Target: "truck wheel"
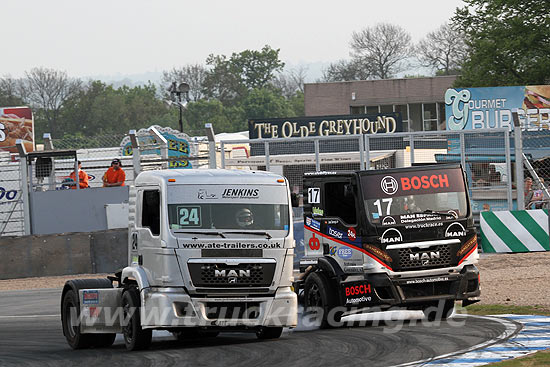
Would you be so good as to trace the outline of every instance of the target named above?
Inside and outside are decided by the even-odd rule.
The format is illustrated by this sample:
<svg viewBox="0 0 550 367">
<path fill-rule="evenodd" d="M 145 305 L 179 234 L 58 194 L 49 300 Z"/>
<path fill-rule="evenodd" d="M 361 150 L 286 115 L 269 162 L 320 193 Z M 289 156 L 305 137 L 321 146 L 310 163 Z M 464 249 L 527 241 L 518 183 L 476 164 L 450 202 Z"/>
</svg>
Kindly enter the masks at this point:
<svg viewBox="0 0 550 367">
<path fill-rule="evenodd" d="M 262 340 L 269 339 L 276 339 L 280 337 L 282 333 L 283 329 L 283 327 L 261 327 L 256 333 L 258 339 L 264 339 Z"/>
<path fill-rule="evenodd" d="M 124 291 L 122 298 L 123 316 L 124 323 L 123 328 L 123 332 L 126 348 L 131 351 L 140 350 L 148 348 L 150 345 L 152 337 L 152 329 L 142 329 L 140 317 L 140 301 L 137 289 L 135 288 L 130 288 Z"/>
<path fill-rule="evenodd" d="M 309 275 L 306 279 L 304 287 L 304 295 L 305 313 L 312 315 L 320 325 L 321 329 L 336 326 L 328 321 L 340 322 L 341 312 L 334 314 L 334 320 L 329 320 L 328 317 L 332 309 L 337 306 L 337 295 L 336 291 L 330 282 L 324 274 L 316 272 Z"/>
<path fill-rule="evenodd" d="M 77 295 L 75 291 L 71 289 L 64 294 L 62 301 L 62 313 L 61 317 L 62 321 L 63 332 L 69 345 L 73 349 L 79 349 L 88 348 L 93 345 L 94 338 L 94 334 L 81 334 L 79 325 L 80 319 L 80 307 Z"/>
<path fill-rule="evenodd" d="M 441 314 L 441 320 L 445 320 L 451 317 L 455 304 L 455 300 L 444 300 L 442 301 L 432 302 L 423 306 L 422 309 L 426 318 L 430 321 L 435 321 L 440 313 L 439 311 L 441 302 L 443 302 L 442 306 L 443 308 Z"/>
</svg>

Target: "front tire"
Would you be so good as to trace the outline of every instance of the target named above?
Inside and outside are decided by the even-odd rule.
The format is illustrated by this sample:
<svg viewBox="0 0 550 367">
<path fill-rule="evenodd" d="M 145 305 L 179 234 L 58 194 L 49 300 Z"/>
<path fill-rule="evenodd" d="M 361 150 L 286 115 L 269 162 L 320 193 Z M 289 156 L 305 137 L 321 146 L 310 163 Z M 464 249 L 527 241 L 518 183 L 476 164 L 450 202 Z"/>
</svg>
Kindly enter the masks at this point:
<svg viewBox="0 0 550 367">
<path fill-rule="evenodd" d="M 266 340 L 267 339 L 276 339 L 280 337 L 282 335 L 283 327 L 261 327 L 256 333 L 258 339 Z"/>
<path fill-rule="evenodd" d="M 124 291 L 122 298 L 123 315 L 124 319 L 123 332 L 125 343 L 127 350 L 132 351 L 145 349 L 149 347 L 152 339 L 152 329 L 142 329 L 140 314 L 140 301 L 138 292 L 136 288 L 130 288 Z"/>
<path fill-rule="evenodd" d="M 430 321 L 436 321 L 439 317 L 441 321 L 442 320 L 446 320 L 451 317 L 454 309 L 455 304 L 455 300 L 442 300 L 427 304 L 422 307 L 422 311 L 423 311 L 426 318 Z"/>
<path fill-rule="evenodd" d="M 327 277 L 322 273 L 316 272 L 309 275 L 306 279 L 304 287 L 304 295 L 305 313 L 313 316 L 314 320 L 318 323 L 321 328 L 327 328 L 337 326 L 333 323 L 339 323 L 341 318 L 342 312 L 331 313 L 332 309 L 337 306 L 337 293 L 333 285 Z M 331 321 L 329 319 L 329 315 L 333 316 Z"/>
</svg>

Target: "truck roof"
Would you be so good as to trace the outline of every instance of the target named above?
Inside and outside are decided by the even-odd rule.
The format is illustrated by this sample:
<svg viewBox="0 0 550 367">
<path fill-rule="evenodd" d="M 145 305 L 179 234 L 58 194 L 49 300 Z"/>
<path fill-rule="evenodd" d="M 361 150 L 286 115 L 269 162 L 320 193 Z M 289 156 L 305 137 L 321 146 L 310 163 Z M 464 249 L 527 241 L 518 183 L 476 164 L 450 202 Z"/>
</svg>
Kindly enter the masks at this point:
<svg viewBox="0 0 550 367">
<path fill-rule="evenodd" d="M 358 173 L 360 174 L 373 175 L 384 173 L 388 173 L 408 171 L 416 171 L 437 170 L 442 169 L 457 168 L 462 167 L 457 163 L 452 163 L 450 164 L 433 164 L 412 166 L 410 167 L 394 168 L 375 170 L 363 170 L 353 171 L 349 170 L 337 171 L 328 171 L 308 172 L 304 173 L 304 176 L 317 178 L 320 177 L 343 176 L 347 177 L 352 176 Z"/>
<path fill-rule="evenodd" d="M 137 177 L 135 181 L 135 185 L 153 184 L 157 184 L 161 182 L 168 182 L 169 179 L 175 179 L 176 183 L 189 184 L 203 184 L 207 183 L 218 184 L 276 184 L 278 179 L 282 179 L 282 176 L 270 172 L 262 171 L 238 170 L 214 169 L 167 169 L 165 170 L 154 170 L 141 172 Z"/>
</svg>

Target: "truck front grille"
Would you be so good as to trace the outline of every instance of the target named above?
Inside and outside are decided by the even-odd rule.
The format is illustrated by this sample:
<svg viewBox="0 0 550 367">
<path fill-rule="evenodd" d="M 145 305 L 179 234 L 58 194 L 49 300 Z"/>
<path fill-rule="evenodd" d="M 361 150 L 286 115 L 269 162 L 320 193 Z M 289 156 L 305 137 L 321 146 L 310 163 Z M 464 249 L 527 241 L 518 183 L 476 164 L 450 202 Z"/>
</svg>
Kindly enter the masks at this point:
<svg viewBox="0 0 550 367">
<path fill-rule="evenodd" d="M 449 245 L 439 245 L 429 249 L 407 248 L 399 249 L 399 264 L 401 270 L 424 269 L 450 266 L 452 261 L 450 247 Z"/>
<path fill-rule="evenodd" d="M 244 263 L 235 265 L 231 264 L 217 263 L 191 263 L 188 264 L 192 282 L 197 287 L 269 287 L 272 283 L 276 265 L 275 263 Z"/>
</svg>

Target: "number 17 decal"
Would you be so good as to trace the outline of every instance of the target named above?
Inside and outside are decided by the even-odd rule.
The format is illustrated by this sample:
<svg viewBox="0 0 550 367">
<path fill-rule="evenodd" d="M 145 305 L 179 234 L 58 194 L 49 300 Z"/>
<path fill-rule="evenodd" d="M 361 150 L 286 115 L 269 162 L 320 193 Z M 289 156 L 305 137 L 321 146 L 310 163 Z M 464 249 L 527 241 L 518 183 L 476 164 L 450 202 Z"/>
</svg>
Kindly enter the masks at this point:
<svg viewBox="0 0 550 367">
<path fill-rule="evenodd" d="M 382 198 L 382 203 L 387 203 L 386 212 L 385 216 L 386 215 L 390 215 L 392 200 L 393 202 L 393 198 L 384 198 L 383 200 Z M 380 199 L 379 199 L 375 201 L 374 204 L 377 208 L 379 216 L 384 215 L 382 212 L 383 211 L 382 206 L 380 202 Z"/>
<path fill-rule="evenodd" d="M 320 202 L 320 188 L 309 188 L 308 191 L 308 203 L 313 204 L 319 204 Z"/>
</svg>

